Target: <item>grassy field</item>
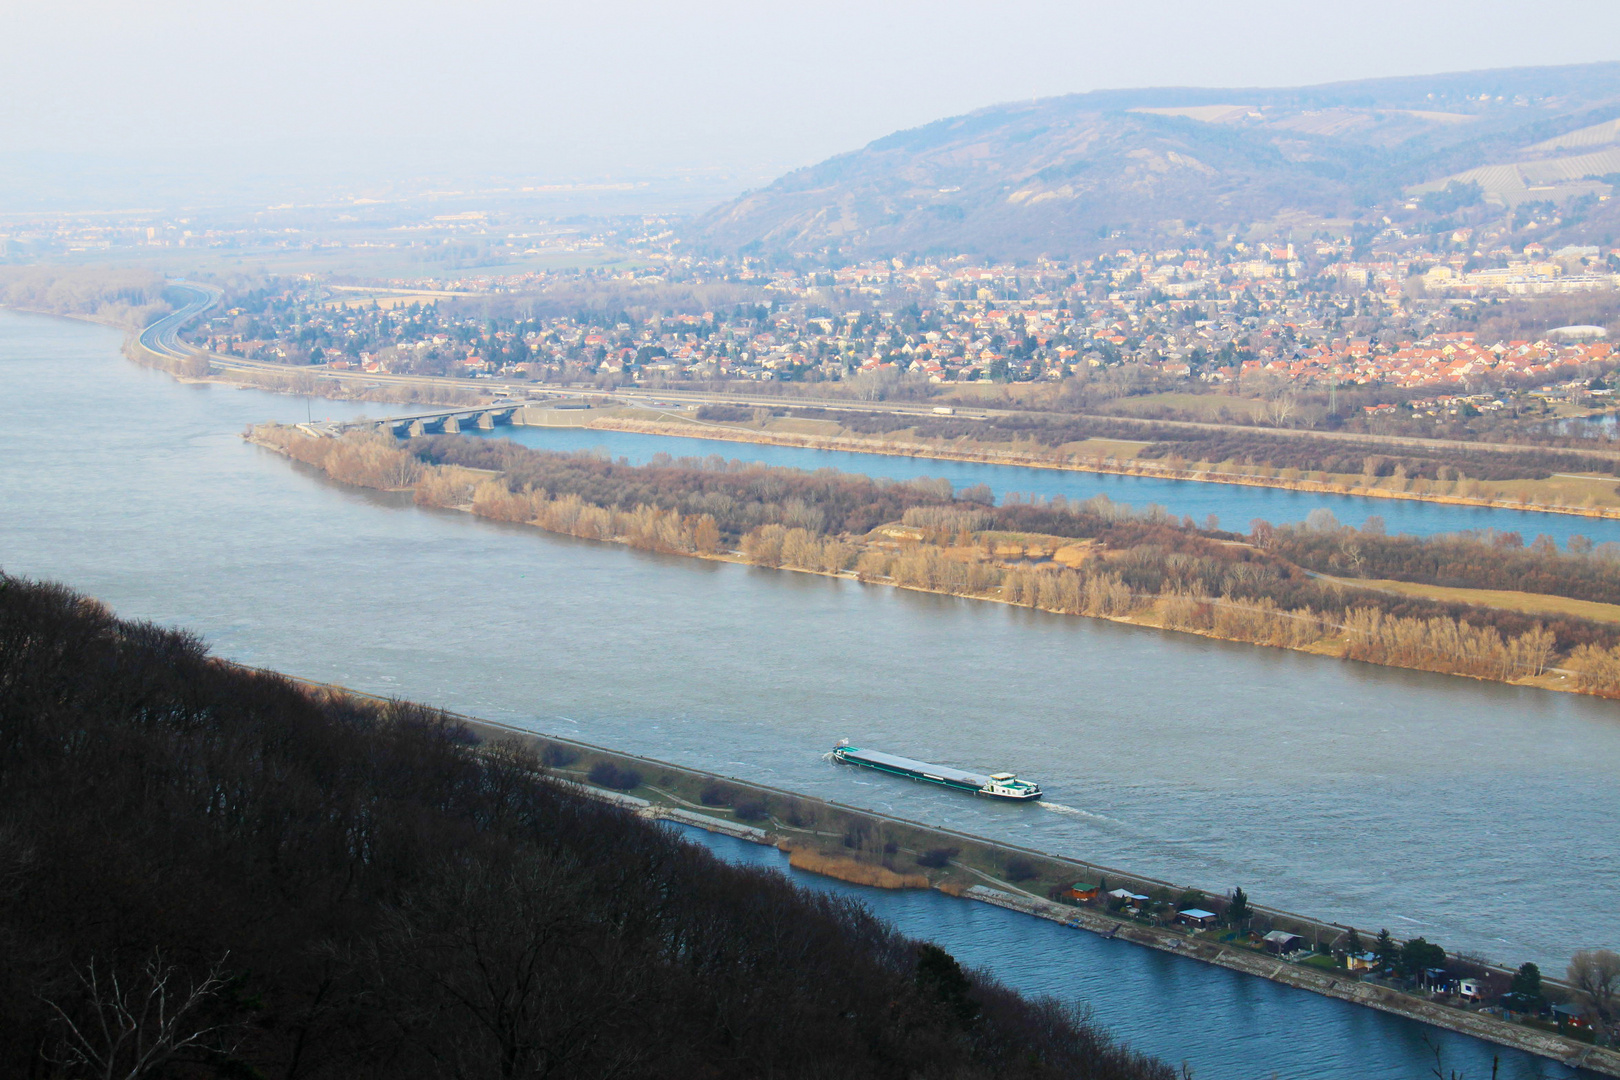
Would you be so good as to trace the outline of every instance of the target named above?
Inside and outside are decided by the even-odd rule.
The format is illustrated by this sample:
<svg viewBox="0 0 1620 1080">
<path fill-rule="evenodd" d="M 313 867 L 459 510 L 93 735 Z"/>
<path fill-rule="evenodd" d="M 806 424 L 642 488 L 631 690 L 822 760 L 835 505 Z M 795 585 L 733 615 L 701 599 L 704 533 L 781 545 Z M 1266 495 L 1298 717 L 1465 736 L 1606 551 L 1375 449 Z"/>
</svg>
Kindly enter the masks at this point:
<svg viewBox="0 0 1620 1080">
<path fill-rule="evenodd" d="M 1566 615 L 1590 620 L 1620 623 L 1620 605 L 1609 604 L 1557 596 L 1512 591 L 1460 588 L 1383 579 L 1351 579 L 1329 578 L 1348 586 L 1376 589 L 1387 592 L 1451 603 L 1457 602 L 1542 615 Z"/>
<path fill-rule="evenodd" d="M 1154 416 L 1166 409 L 1188 414 L 1194 418 L 1213 422 L 1227 420 L 1243 422 L 1258 419 L 1264 416 L 1267 405 L 1264 401 L 1221 394 L 1162 393 L 1118 399 L 1103 406 L 1098 411 L 1103 414 L 1112 414 L 1124 416 Z"/>
<path fill-rule="evenodd" d="M 1190 414 L 1192 418 L 1213 421 L 1228 419 L 1240 421 L 1263 416 L 1267 407 L 1265 401 L 1219 393 L 1204 394 L 1172 392 L 1117 398 L 1096 409 L 1097 413 L 1130 416 L 1154 416 L 1167 409 Z M 1055 408 L 1063 389 L 1059 383 L 1047 381 L 1024 383 L 1001 383 L 983 382 L 951 384 L 941 401 L 970 406 L 994 407 L 1011 405 L 1038 409 Z"/>
<path fill-rule="evenodd" d="M 1501 481 L 1484 481 L 1468 479 L 1452 482 L 1401 481 L 1394 478 L 1371 479 L 1358 474 L 1304 473 L 1303 478 L 1325 480 L 1330 483 L 1387 490 L 1406 490 L 1442 498 L 1449 496 L 1492 499 L 1529 505 L 1602 508 L 1620 506 L 1620 495 L 1613 476 L 1597 474 L 1556 474 L 1546 479 L 1525 479 Z M 1285 471 L 1223 464 L 1218 467 L 1224 471 L 1263 475 L 1286 475 Z"/>
<path fill-rule="evenodd" d="M 1229 461 L 1214 464 L 1217 472 L 1227 474 L 1323 482 L 1350 488 L 1409 492 L 1443 501 L 1448 497 L 1495 500 L 1523 505 L 1599 508 L 1620 506 L 1620 494 L 1613 476 L 1602 474 L 1556 474 L 1545 479 L 1524 479 L 1497 481 L 1466 479 L 1455 481 L 1400 480 L 1394 477 L 1372 478 L 1359 474 L 1346 474 L 1280 469 L 1264 466 L 1239 465 Z"/>
<path fill-rule="evenodd" d="M 784 417 L 774 418 L 764 426 L 766 430 L 793 434 L 816 435 L 836 435 L 842 433 L 842 426 L 835 421 L 810 419 L 801 419 L 791 415 Z M 726 425 L 746 427 L 748 425 Z"/>
<path fill-rule="evenodd" d="M 732 422 L 709 425 L 727 427 L 742 431 L 761 430 L 773 433 L 853 437 L 876 441 L 907 442 L 922 441 L 913 427 L 898 429 L 879 435 L 863 435 L 847 430 L 835 421 L 799 419 L 791 415 L 773 418 L 763 426 L 745 422 Z M 1079 454 L 1085 456 L 1107 455 L 1119 459 L 1135 458 L 1148 441 L 1090 438 L 1053 448 L 1053 452 L 1061 454 Z M 976 440 L 958 440 L 975 446 L 1027 450 L 1029 445 Z"/>
<path fill-rule="evenodd" d="M 1580 506 L 1620 506 L 1620 494 L 1616 491 L 1615 477 L 1609 475 L 1589 474 L 1556 474 L 1544 480 L 1525 480 L 1481 482 L 1482 486 L 1507 498 L 1528 497 L 1531 501 Z"/>
<path fill-rule="evenodd" d="M 1143 441 L 1095 438 L 1090 438 L 1081 441 L 1064 444 L 1062 449 L 1066 452 L 1092 456 L 1100 454 L 1122 460 L 1137 457 L 1141 450 L 1151 443 Z"/>
<path fill-rule="evenodd" d="M 1057 390 L 1054 383 L 1004 383 L 976 382 L 953 384 L 942 400 L 953 403 L 994 407 L 999 404 L 1014 403 L 1029 406 L 1038 406 L 1048 402 L 1055 397 Z"/>
</svg>

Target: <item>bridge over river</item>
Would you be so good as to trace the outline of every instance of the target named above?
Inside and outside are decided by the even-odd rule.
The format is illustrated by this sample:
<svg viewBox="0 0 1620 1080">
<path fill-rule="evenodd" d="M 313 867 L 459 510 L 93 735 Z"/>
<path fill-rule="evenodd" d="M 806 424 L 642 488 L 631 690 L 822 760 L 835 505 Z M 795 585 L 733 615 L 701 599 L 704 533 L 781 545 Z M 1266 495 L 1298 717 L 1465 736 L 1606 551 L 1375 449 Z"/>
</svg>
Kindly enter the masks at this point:
<svg viewBox="0 0 1620 1080">
<path fill-rule="evenodd" d="M 337 437 L 348 431 L 370 429 L 387 432 L 397 437 L 442 433 L 452 434 L 470 430 L 493 431 L 496 427 L 514 424 L 518 412 L 525 407 L 521 402 L 507 405 L 487 405 L 453 408 L 438 408 L 376 420 L 366 419 L 312 422 L 296 425 L 302 430 L 321 437 Z"/>
</svg>

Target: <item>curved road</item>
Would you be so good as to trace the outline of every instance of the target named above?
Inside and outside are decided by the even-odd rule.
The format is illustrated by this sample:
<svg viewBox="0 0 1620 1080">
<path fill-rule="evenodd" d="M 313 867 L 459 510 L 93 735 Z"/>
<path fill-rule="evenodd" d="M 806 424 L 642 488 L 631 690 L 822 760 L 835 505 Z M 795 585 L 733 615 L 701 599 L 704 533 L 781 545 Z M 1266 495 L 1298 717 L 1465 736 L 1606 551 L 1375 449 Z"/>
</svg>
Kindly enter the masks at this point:
<svg viewBox="0 0 1620 1080">
<path fill-rule="evenodd" d="M 183 307 L 155 322 L 142 331 L 138 339 L 140 345 L 156 355 L 171 359 L 182 359 L 201 351 L 178 340 L 177 334 L 182 327 L 196 317 L 218 304 L 223 291 L 212 287 L 180 281 L 169 282 L 168 289 L 188 294 L 191 298 Z"/>
</svg>

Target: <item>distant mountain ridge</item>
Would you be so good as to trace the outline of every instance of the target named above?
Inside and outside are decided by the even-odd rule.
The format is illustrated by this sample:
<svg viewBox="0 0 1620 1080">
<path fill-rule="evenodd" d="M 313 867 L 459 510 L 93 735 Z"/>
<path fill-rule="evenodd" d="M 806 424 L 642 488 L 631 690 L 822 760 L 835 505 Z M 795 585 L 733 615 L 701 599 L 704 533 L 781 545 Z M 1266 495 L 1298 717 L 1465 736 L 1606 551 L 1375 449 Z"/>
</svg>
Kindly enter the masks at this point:
<svg viewBox="0 0 1620 1080">
<path fill-rule="evenodd" d="M 1348 219 L 1455 179 L 1481 183 L 1489 197 L 1506 205 L 1540 197 L 1554 201 L 1609 187 L 1587 177 L 1620 169 L 1620 62 L 1394 78 L 1285 89 L 1159 88 L 1095 92 L 991 107 L 889 135 L 857 150 L 790 173 L 709 212 L 693 225 L 692 239 L 713 249 L 799 252 L 833 249 L 849 254 L 976 252 L 995 256 L 1076 255 L 1128 239 L 1183 235 L 1194 222 L 1218 232 L 1278 218 Z"/>
</svg>

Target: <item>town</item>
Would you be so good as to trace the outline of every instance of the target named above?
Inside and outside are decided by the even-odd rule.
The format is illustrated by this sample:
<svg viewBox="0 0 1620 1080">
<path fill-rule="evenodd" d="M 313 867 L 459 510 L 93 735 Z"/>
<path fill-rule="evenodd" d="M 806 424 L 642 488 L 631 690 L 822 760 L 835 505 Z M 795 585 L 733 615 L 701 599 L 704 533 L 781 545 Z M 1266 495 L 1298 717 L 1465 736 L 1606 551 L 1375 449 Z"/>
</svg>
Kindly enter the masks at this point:
<svg viewBox="0 0 1620 1080">
<path fill-rule="evenodd" d="M 997 265 L 962 256 L 944 260 L 870 260 L 837 267 L 686 255 L 655 219 L 662 236 L 634 266 L 388 280 L 377 286 L 334 285 L 315 274 L 277 279 L 227 298 L 228 307 L 195 331 L 194 342 L 216 352 L 256 359 L 370 372 L 492 377 L 600 387 L 728 382 L 853 382 L 878 398 L 900 386 L 1080 381 L 1130 394 L 1132 383 L 1192 390 L 1356 387 L 1389 389 L 1388 400 L 1363 402 L 1369 415 L 1404 407 L 1428 416 L 1504 408 L 1504 392 L 1557 401 L 1605 396 L 1600 377 L 1614 364 L 1613 346 L 1602 326 L 1572 325 L 1537 333 L 1492 332 L 1511 303 L 1608 295 L 1620 281 L 1620 249 L 1572 246 L 1548 252 L 1536 244 L 1484 253 L 1354 248 L 1349 236 L 1279 244 L 1244 242 L 1142 252 L 1124 248 L 1086 261 Z M 565 314 L 552 294 L 588 298 Z"/>
</svg>

